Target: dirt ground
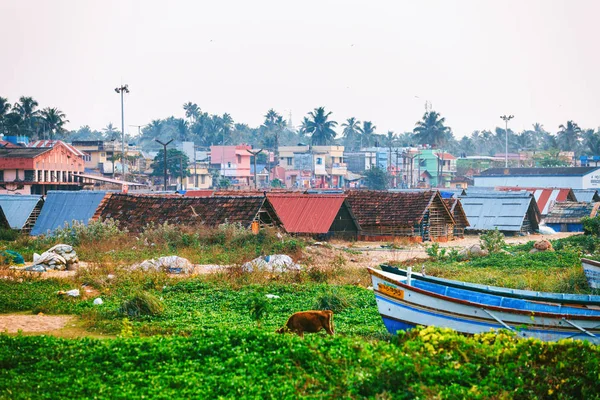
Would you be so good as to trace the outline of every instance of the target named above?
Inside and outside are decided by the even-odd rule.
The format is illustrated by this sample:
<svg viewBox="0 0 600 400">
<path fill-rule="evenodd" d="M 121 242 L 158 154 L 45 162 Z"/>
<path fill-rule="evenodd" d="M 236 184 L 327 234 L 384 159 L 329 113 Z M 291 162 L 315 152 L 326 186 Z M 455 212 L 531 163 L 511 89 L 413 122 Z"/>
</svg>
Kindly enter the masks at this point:
<svg viewBox="0 0 600 400">
<path fill-rule="evenodd" d="M 74 321 L 75 317 L 69 316 L 32 315 L 22 315 L 0 315 L 0 332 L 16 333 L 20 331 L 28 333 L 43 333 L 61 329 L 66 327 L 69 323 Z"/>
</svg>

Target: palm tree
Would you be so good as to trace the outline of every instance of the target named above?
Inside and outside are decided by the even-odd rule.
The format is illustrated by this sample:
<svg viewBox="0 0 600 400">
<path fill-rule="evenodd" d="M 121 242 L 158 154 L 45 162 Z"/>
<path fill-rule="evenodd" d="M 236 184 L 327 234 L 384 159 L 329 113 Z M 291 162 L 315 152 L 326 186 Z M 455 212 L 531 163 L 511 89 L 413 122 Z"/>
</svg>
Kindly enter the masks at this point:
<svg viewBox="0 0 600 400">
<path fill-rule="evenodd" d="M 38 107 L 39 103 L 31 97 L 21 96 L 18 101 L 13 107 L 13 111 L 17 113 L 21 118 L 23 122 L 24 128 L 26 129 L 30 136 L 33 134 L 33 127 L 35 120 L 39 113 L 36 109 Z"/>
<path fill-rule="evenodd" d="M 7 98 L 0 97 L 0 133 L 5 133 L 5 119 L 9 113 L 11 108 L 11 104 L 9 103 Z"/>
<path fill-rule="evenodd" d="M 347 119 L 345 123 L 341 124 L 344 128 L 342 133 L 344 138 L 344 143 L 346 147 L 350 150 L 355 150 L 356 148 L 358 138 L 362 133 L 362 129 L 360 125 L 360 121 L 353 117 Z"/>
<path fill-rule="evenodd" d="M 577 146 L 578 148 L 581 132 L 581 128 L 577 124 L 572 121 L 568 121 L 566 125 L 560 125 L 559 128 L 557 140 L 562 150 L 569 151 L 577 151 Z"/>
<path fill-rule="evenodd" d="M 429 144 L 439 146 L 445 143 L 451 128 L 444 126 L 445 118 L 439 116 L 441 115 L 434 111 L 426 111 L 421 120 L 417 122 L 415 127 L 413 130 L 417 141 L 422 144 Z"/>
<path fill-rule="evenodd" d="M 370 146 L 375 134 L 375 129 L 378 128 L 374 125 L 373 125 L 371 121 L 364 121 L 363 124 L 360 139 L 360 144 L 362 149 L 363 145 L 364 147 L 368 147 Z"/>
<path fill-rule="evenodd" d="M 324 107 L 318 107 L 308 114 L 310 117 L 307 122 L 307 132 L 311 134 L 311 141 L 313 145 L 326 145 L 332 142 L 337 134 L 334 129 L 337 125 L 337 122 L 328 120 L 328 119 L 332 112 L 326 112 Z"/>
<path fill-rule="evenodd" d="M 584 141 L 585 145 L 590 152 L 590 155 L 594 156 L 595 155 L 600 155 L 600 130 L 595 133 L 593 129 L 589 129 L 584 132 Z"/>
<path fill-rule="evenodd" d="M 308 134 L 309 134 L 308 129 L 309 121 L 308 117 L 304 116 L 299 129 L 298 132 L 299 139 L 302 141 L 307 138 Z"/>
<path fill-rule="evenodd" d="M 69 121 L 65 119 L 66 116 L 63 112 L 56 108 L 51 108 L 49 107 L 42 110 L 40 114 L 41 116 L 42 122 L 44 125 L 44 132 L 48 131 L 50 135 L 50 139 L 52 140 L 55 134 L 64 132 L 64 124 Z"/>
<path fill-rule="evenodd" d="M 115 139 L 119 134 L 120 133 L 118 129 L 111 123 L 109 123 L 103 130 L 106 141 L 107 140 Z"/>
<path fill-rule="evenodd" d="M 185 112 L 185 117 L 189 119 L 193 122 L 197 121 L 201 113 L 201 110 L 196 103 L 188 102 L 183 105 L 183 108 Z"/>
</svg>

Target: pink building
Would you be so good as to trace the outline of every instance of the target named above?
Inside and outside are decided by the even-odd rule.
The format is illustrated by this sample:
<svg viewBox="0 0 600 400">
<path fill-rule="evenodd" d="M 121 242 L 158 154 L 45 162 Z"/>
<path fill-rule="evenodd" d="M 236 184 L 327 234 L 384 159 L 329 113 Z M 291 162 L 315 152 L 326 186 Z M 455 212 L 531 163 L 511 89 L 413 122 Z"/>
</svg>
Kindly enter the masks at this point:
<svg viewBox="0 0 600 400">
<path fill-rule="evenodd" d="M 0 148 L 0 193 L 7 194 L 38 194 L 45 195 L 48 190 L 78 190 L 82 185 L 77 175 L 84 172 L 84 159 L 69 146 L 59 141 L 51 147 L 32 147 Z"/>
<path fill-rule="evenodd" d="M 251 155 L 248 150 L 252 150 L 252 147 L 248 145 L 238 145 L 234 146 L 210 146 L 210 164 L 219 168 L 221 177 L 225 177 L 229 179 L 234 186 L 250 186 L 251 176 Z"/>
</svg>

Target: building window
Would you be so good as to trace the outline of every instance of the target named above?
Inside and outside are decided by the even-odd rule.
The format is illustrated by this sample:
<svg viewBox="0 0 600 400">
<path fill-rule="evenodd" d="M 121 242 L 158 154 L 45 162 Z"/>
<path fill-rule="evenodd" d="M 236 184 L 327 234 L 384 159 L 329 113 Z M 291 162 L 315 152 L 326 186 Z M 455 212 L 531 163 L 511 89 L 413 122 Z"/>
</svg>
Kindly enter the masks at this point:
<svg viewBox="0 0 600 400">
<path fill-rule="evenodd" d="M 240 164 L 241 164 L 241 155 L 237 155 L 237 163 Z"/>
<path fill-rule="evenodd" d="M 420 161 L 420 165 L 421 167 L 425 167 L 426 165 L 426 161 L 425 159 L 421 159 Z"/>
<path fill-rule="evenodd" d="M 318 165 L 322 165 L 322 158 L 318 157 L 320 158 L 317 158 L 316 163 Z"/>
<path fill-rule="evenodd" d="M 205 180 L 206 176 L 205 175 L 201 175 L 201 184 L 205 184 Z"/>
<path fill-rule="evenodd" d="M 106 153 L 105 152 L 101 152 L 100 156 L 101 154 L 101 157 L 106 157 Z"/>
<path fill-rule="evenodd" d="M 287 157 L 287 164 L 288 166 L 292 166 L 293 164 L 293 158 L 291 157 Z"/>
<path fill-rule="evenodd" d="M 33 170 L 25 170 L 24 173 L 24 179 L 26 182 L 30 182 L 35 181 L 35 171 Z"/>
<path fill-rule="evenodd" d="M 86 162 L 90 162 L 92 161 L 91 157 L 92 156 L 88 154 L 84 154 L 83 159 Z"/>
<path fill-rule="evenodd" d="M 2 181 L 3 183 L 4 179 L 4 170 L 0 170 L 0 181 Z"/>
<path fill-rule="evenodd" d="M 231 162 L 228 162 L 227 165 L 228 168 L 231 168 Z"/>
</svg>

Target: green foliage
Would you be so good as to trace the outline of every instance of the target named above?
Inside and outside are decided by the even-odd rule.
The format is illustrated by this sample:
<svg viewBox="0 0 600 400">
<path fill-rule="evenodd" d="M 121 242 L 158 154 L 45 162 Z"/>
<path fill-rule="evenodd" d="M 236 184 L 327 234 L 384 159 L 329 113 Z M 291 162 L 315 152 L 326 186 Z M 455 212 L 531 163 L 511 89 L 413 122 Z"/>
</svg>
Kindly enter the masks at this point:
<svg viewBox="0 0 600 400">
<path fill-rule="evenodd" d="M 590 235 L 598 236 L 600 233 L 600 216 L 599 216 L 592 217 L 583 217 L 581 220 L 585 234 Z"/>
<path fill-rule="evenodd" d="M 226 189 L 230 187 L 231 186 L 231 182 L 228 178 L 224 177 L 223 177 L 219 179 L 218 180 L 218 185 L 217 185 L 219 189 Z"/>
<path fill-rule="evenodd" d="M 9 229 L 0 229 L 0 241 L 12 241 L 16 240 L 19 236 L 19 232 L 17 230 Z"/>
<path fill-rule="evenodd" d="M 285 186 L 283 182 L 280 179 L 276 178 L 272 180 L 271 181 L 271 187 L 274 188 L 285 188 Z"/>
<path fill-rule="evenodd" d="M 369 189 L 376 190 L 384 190 L 388 189 L 389 185 L 389 178 L 386 172 L 382 169 L 378 167 L 372 167 L 365 171 L 365 184 Z"/>
<path fill-rule="evenodd" d="M 172 177 L 179 177 L 182 175 L 185 177 L 190 176 L 190 172 L 188 169 L 189 163 L 189 159 L 185 153 L 176 149 L 170 148 L 167 151 L 167 174 Z M 153 168 L 152 176 L 163 176 L 165 167 L 164 156 L 164 148 L 160 148 L 151 165 L 152 170 Z"/>
<path fill-rule="evenodd" d="M 90 220 L 87 225 L 79 221 L 74 221 L 70 224 L 66 222 L 64 227 L 56 229 L 49 237 L 48 239 L 56 242 L 68 244 L 75 246 L 83 244 L 96 244 L 103 241 L 117 241 L 125 237 L 128 232 L 126 228 L 119 228 L 119 222 L 110 218 L 105 220 L 99 219 L 97 220 Z"/>
<path fill-rule="evenodd" d="M 261 320 L 269 313 L 270 305 L 269 301 L 264 294 L 260 293 L 255 293 L 249 298 L 248 305 L 248 309 L 252 319 L 256 322 L 258 327 L 260 327 Z"/>
<path fill-rule="evenodd" d="M 128 317 L 137 318 L 143 316 L 157 316 L 163 314 L 165 308 L 162 301 L 150 293 L 146 292 L 142 292 L 134 295 L 130 298 L 124 301 L 119 309 L 119 313 Z"/>
<path fill-rule="evenodd" d="M 0 398 L 63 398 L 230 398 L 241 397 L 264 398 L 464 398 L 599 398 L 600 390 L 597 381 L 600 370 L 600 349 L 586 342 L 565 340 L 557 343 L 546 343 L 535 340 L 516 340 L 512 334 L 483 334 L 467 337 L 445 329 L 427 328 L 416 329 L 391 341 L 366 341 L 345 336 L 308 335 L 302 340 L 292 335 L 278 335 L 267 331 L 240 328 L 205 330 L 189 337 L 120 338 L 107 340 L 83 339 L 70 340 L 46 336 L 16 336 L 0 335 Z M 44 378 L 40 379 L 39 371 L 44 371 Z"/>
<path fill-rule="evenodd" d="M 319 310 L 330 310 L 335 313 L 339 313 L 351 307 L 351 303 L 345 294 L 341 292 L 335 288 L 328 288 L 316 298 L 313 308 Z"/>
<path fill-rule="evenodd" d="M 504 238 L 504 234 L 497 229 L 493 230 L 489 230 L 484 233 L 480 235 L 480 245 L 483 250 L 487 250 L 490 254 L 500 252 L 506 245 Z"/>
</svg>

